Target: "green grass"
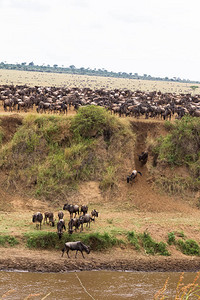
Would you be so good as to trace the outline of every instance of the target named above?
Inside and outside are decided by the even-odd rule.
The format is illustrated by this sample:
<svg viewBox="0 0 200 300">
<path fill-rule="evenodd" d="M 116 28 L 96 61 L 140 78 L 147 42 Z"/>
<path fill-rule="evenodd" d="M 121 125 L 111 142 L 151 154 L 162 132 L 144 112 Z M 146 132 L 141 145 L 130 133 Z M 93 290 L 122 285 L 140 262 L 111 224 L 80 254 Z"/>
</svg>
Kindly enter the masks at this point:
<svg viewBox="0 0 200 300">
<path fill-rule="evenodd" d="M 172 169 L 174 169 L 174 175 L 170 176 L 164 176 L 161 178 L 157 179 L 156 183 L 163 188 L 165 192 L 172 194 L 183 194 L 187 190 L 199 191 L 200 185 L 200 138 L 199 140 L 200 132 L 200 119 L 195 117 L 185 116 L 181 120 L 177 120 L 175 123 L 171 123 L 167 122 L 166 126 L 169 132 L 166 136 L 158 138 L 157 142 L 152 148 L 154 155 L 154 165 L 159 167 L 161 165 L 169 166 Z M 175 168 L 178 166 L 183 166 L 187 171 L 186 175 L 176 175 Z"/>
<path fill-rule="evenodd" d="M 119 169 L 123 169 L 124 161 L 128 158 L 132 161 L 134 154 L 134 149 L 135 137 L 128 124 L 124 125 L 119 119 L 114 117 L 103 108 L 94 106 L 80 107 L 76 116 L 70 119 L 64 116 L 28 115 L 23 119 L 23 124 L 19 126 L 11 141 L 5 145 L 0 151 L 0 169 L 6 170 L 7 176 L 5 181 L 8 188 L 21 186 L 25 187 L 27 194 L 52 200 L 56 197 L 63 198 L 64 195 L 78 188 L 79 182 L 90 180 L 96 180 L 100 182 L 100 188 L 104 191 L 111 189 L 118 184 Z"/>
<path fill-rule="evenodd" d="M 158 254 L 159 255 L 169 256 L 170 254 L 167 248 L 167 244 L 163 242 L 155 242 L 152 238 L 149 233 L 146 232 L 138 234 L 133 231 L 127 233 L 127 237 L 130 244 L 134 246 L 136 250 L 140 250 L 142 248 L 144 249 L 145 253 L 152 255 Z"/>
<path fill-rule="evenodd" d="M 107 249 L 119 244 L 123 242 L 122 241 L 107 233 L 102 234 L 98 233 L 79 233 L 73 234 L 71 235 L 67 233 L 63 233 L 62 238 L 59 240 L 57 233 L 47 232 L 37 231 L 39 232 L 35 232 L 25 233 L 24 236 L 26 240 L 26 244 L 28 248 L 53 249 L 51 248 L 58 249 L 62 249 L 64 245 L 65 242 L 81 240 L 84 244 L 90 246 L 93 251 L 99 251 Z"/>
<path fill-rule="evenodd" d="M 189 239 L 185 241 L 184 241 L 180 239 L 176 242 L 176 244 L 183 254 L 188 255 L 200 256 L 200 248 L 197 242 L 191 239 Z"/>
<path fill-rule="evenodd" d="M 7 247 L 5 246 L 9 246 L 12 247 L 17 245 L 18 243 L 19 245 L 19 241 L 14 237 L 9 235 L 1 235 L 0 238 L 0 246 Z"/>
<path fill-rule="evenodd" d="M 136 250 L 140 250 L 141 247 L 140 246 L 138 236 L 134 231 L 129 232 L 127 234 L 127 238 L 130 243 L 130 244 L 134 246 Z"/>
</svg>

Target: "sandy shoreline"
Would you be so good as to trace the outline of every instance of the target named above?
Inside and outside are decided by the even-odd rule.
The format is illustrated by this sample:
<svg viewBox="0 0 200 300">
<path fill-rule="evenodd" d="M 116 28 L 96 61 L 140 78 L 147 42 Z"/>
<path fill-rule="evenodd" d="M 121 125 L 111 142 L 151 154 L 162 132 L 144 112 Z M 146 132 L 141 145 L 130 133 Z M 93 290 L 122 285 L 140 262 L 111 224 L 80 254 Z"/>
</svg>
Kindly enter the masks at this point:
<svg viewBox="0 0 200 300">
<path fill-rule="evenodd" d="M 123 253 L 123 257 L 119 251 L 115 251 L 113 254 L 109 253 L 98 253 L 94 252 L 88 255 L 86 253 L 84 260 L 79 252 L 76 260 L 74 257 L 76 253 L 70 253 L 70 259 L 67 256 L 61 257 L 61 251 L 46 251 L 22 250 L 1 248 L 0 267 L 0 271 L 13 271 L 15 270 L 33 272 L 54 272 L 83 271 L 100 270 L 123 271 L 127 271 L 158 272 L 196 272 L 200 270 L 200 258 L 198 257 L 190 256 L 172 257 L 135 255 L 130 259 L 130 253 Z"/>
</svg>

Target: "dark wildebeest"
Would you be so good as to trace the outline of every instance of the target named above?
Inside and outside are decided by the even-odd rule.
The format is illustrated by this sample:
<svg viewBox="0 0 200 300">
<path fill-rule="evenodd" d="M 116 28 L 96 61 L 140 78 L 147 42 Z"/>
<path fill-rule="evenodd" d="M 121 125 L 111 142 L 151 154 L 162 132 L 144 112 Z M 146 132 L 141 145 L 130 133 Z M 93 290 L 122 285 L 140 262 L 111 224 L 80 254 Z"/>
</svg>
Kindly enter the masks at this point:
<svg viewBox="0 0 200 300">
<path fill-rule="evenodd" d="M 93 209 L 91 213 L 91 216 L 94 217 L 94 221 L 95 221 L 95 217 L 98 217 L 98 211 L 95 210 L 97 209 Z"/>
<path fill-rule="evenodd" d="M 77 212 L 79 216 L 79 206 L 78 205 L 64 204 L 63 209 L 64 210 L 65 210 L 69 211 L 70 215 L 70 218 L 74 217 L 73 216 L 73 212 L 75 214 L 75 218 L 76 216 Z"/>
<path fill-rule="evenodd" d="M 85 245 L 80 241 L 75 241 L 77 242 L 67 242 L 62 250 L 62 258 L 63 256 L 65 251 L 67 252 L 68 258 L 70 258 L 69 255 L 69 250 L 76 251 L 75 259 L 77 256 L 77 254 L 79 250 L 82 254 L 83 258 L 85 258 L 83 254 L 83 250 L 84 251 L 88 254 L 90 253 L 90 247 Z"/>
<path fill-rule="evenodd" d="M 137 176 L 138 172 L 142 177 L 142 173 L 140 171 L 134 170 L 133 170 L 130 176 L 127 176 L 127 183 L 129 183 L 129 182 L 134 180 Z"/>
<path fill-rule="evenodd" d="M 93 219 L 95 218 L 92 218 L 89 214 L 85 214 L 85 215 L 79 217 L 80 222 L 81 226 L 81 230 L 79 231 L 83 231 L 83 224 L 86 223 L 87 225 L 86 224 L 87 228 L 89 223 L 89 229 L 90 227 L 90 222 L 95 220 Z"/>
<path fill-rule="evenodd" d="M 139 156 L 138 154 L 139 160 L 140 161 L 142 165 L 146 164 L 148 159 L 148 153 L 149 152 L 146 151 L 142 152 Z"/>
<path fill-rule="evenodd" d="M 37 213 L 33 215 L 32 220 L 33 223 L 36 223 L 36 227 L 38 230 L 39 224 L 37 223 L 40 223 L 40 228 L 41 230 L 41 225 L 43 218 L 43 217 L 42 213 L 38 212 Z"/>
<path fill-rule="evenodd" d="M 45 212 L 44 215 L 44 225 L 46 220 L 46 225 L 47 223 L 47 219 L 49 219 L 49 223 L 53 228 L 55 225 L 54 216 L 52 212 Z"/>
<path fill-rule="evenodd" d="M 80 220 L 77 218 L 71 218 L 68 224 L 68 233 L 71 234 L 72 234 L 74 230 L 73 231 L 73 227 L 75 227 L 75 231 L 77 231 L 78 228 L 79 230 L 80 224 Z"/>
<path fill-rule="evenodd" d="M 57 224 L 57 231 L 59 239 L 61 239 L 63 232 L 63 228 L 66 232 L 65 221 L 62 219 L 60 219 Z"/>
<path fill-rule="evenodd" d="M 83 212 L 83 216 L 84 215 L 88 212 L 88 206 L 86 205 L 82 205 L 81 208 L 81 210 L 79 211 Z"/>
<path fill-rule="evenodd" d="M 63 219 L 64 215 L 64 214 L 61 210 L 59 213 L 58 211 L 58 217 L 60 219 L 58 220 Z"/>
</svg>

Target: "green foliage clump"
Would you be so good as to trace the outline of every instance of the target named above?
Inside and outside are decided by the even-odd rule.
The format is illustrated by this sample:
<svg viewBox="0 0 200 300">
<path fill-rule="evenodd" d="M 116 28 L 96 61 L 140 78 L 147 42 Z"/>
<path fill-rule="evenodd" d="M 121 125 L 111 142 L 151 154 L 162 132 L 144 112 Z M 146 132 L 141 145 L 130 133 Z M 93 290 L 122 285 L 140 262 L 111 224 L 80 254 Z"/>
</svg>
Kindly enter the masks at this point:
<svg viewBox="0 0 200 300">
<path fill-rule="evenodd" d="M 109 115 L 103 107 L 96 106 L 90 105 L 91 106 L 81 107 L 79 109 L 77 115 L 73 118 L 72 122 L 72 126 L 71 128 L 75 137 L 79 139 L 82 138 L 87 138 L 96 137 L 103 134 L 106 138 L 106 134 L 108 139 L 112 136 L 113 132 L 117 125 L 116 119 Z"/>
<path fill-rule="evenodd" d="M 168 232 L 168 241 L 167 241 L 169 245 L 175 244 L 175 233 L 174 232 L 170 232 L 169 234 Z"/>
<path fill-rule="evenodd" d="M 62 249 L 65 243 L 67 242 L 80 240 L 81 241 L 85 244 L 91 247 L 91 250 L 98 251 L 110 248 L 116 245 L 118 245 L 122 242 L 120 240 L 106 233 L 102 234 L 98 233 L 89 233 L 73 234 L 71 235 L 67 233 L 63 233 L 62 237 L 60 240 L 56 232 L 47 232 L 39 231 L 37 232 L 33 232 L 24 234 L 26 240 L 26 244 L 28 248 L 54 249 Z"/>
<path fill-rule="evenodd" d="M 181 120 L 177 120 L 175 124 L 171 124 L 169 128 L 171 132 L 164 137 L 160 137 L 157 141 L 157 144 L 154 146 L 153 151 L 155 157 L 156 163 L 164 164 L 169 166 L 172 168 L 178 166 L 184 166 L 187 170 L 187 175 L 176 176 L 175 171 L 174 173 L 175 175 L 168 178 L 164 176 L 156 181 L 163 189 L 171 194 L 182 193 L 186 190 L 190 189 L 195 191 L 199 189 L 200 185 L 200 119 L 189 116 L 184 116 Z"/>
<path fill-rule="evenodd" d="M 176 121 L 174 125 L 171 126 L 172 128 L 170 133 L 164 137 L 159 138 L 155 151 L 159 153 L 158 159 L 163 160 L 170 164 L 179 165 L 185 164 L 188 165 L 195 162 L 199 159 L 200 155 L 200 138 L 199 140 L 200 132 L 200 122 L 199 118 L 192 117 L 188 116 L 184 116 L 181 120 Z"/>
<path fill-rule="evenodd" d="M 191 255 L 200 256 L 200 248 L 197 242 L 191 239 L 189 239 L 185 241 L 184 241 L 180 239 L 177 241 L 177 245 L 183 254 L 187 255 Z"/>
<path fill-rule="evenodd" d="M 47 249 L 51 249 L 53 248 L 58 249 L 61 242 L 61 239 L 60 241 L 56 232 L 52 232 L 36 231 L 38 232 L 34 232 L 26 233 L 24 235 L 26 240 L 26 244 L 28 248 L 33 248 L 38 249 L 36 248 Z M 62 243 L 63 245 L 63 241 L 62 239 Z"/>
<path fill-rule="evenodd" d="M 155 255 L 156 254 L 167 256 L 171 255 L 170 254 L 167 249 L 167 247 L 166 243 L 162 242 L 160 242 L 158 243 L 153 240 L 149 233 L 145 232 L 144 233 L 139 235 L 140 239 L 142 243 L 143 248 L 144 248 L 146 253 L 149 254 Z"/>
<path fill-rule="evenodd" d="M 140 247 L 138 238 L 137 234 L 133 231 L 129 232 L 127 234 L 128 241 L 130 242 L 130 244 L 134 246 L 136 250 L 140 250 Z"/>
<path fill-rule="evenodd" d="M 176 235 L 182 238 L 182 239 L 180 239 L 176 240 L 174 232 L 170 232 L 169 234 L 168 232 L 168 244 L 171 245 L 173 244 L 177 246 L 183 254 L 188 255 L 194 255 L 199 256 L 200 254 L 200 248 L 197 242 L 191 239 L 184 240 L 183 239 L 185 239 L 185 236 L 183 232 L 180 232 L 176 233 Z"/>
<path fill-rule="evenodd" d="M 18 244 L 19 244 L 19 242 L 15 237 L 7 235 L 2 235 L 4 236 L 0 236 L 0 245 L 6 247 L 4 246 L 8 245 L 12 247 Z"/>
</svg>

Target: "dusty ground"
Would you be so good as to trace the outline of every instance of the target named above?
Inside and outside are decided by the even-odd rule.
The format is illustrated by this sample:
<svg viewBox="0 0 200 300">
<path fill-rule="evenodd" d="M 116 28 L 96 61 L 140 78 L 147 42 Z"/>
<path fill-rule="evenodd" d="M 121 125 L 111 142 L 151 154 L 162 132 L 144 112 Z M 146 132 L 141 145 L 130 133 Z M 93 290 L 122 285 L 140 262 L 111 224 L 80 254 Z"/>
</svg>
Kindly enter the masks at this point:
<svg viewBox="0 0 200 300">
<path fill-rule="evenodd" d="M 195 198 L 180 198 L 162 194 L 154 186 L 154 180 L 150 174 L 148 165 L 141 167 L 139 164 L 136 153 L 135 161 L 132 165 L 143 173 L 142 177 L 138 176 L 137 180 L 132 184 L 127 185 L 125 178 L 122 176 L 119 190 L 114 192 L 108 197 L 103 197 L 99 188 L 98 182 L 93 181 L 82 184 L 78 192 L 69 200 L 71 202 L 75 201 L 80 204 L 89 204 L 89 210 L 96 208 L 100 213 L 98 218 L 88 231 L 111 232 L 117 232 L 119 236 L 123 230 L 133 230 L 139 233 L 147 230 L 156 241 L 166 241 L 168 232 L 174 231 L 177 236 L 184 233 L 185 237 L 200 242 L 200 211 L 195 205 Z M 200 258 L 185 256 L 173 246 L 169 246 L 170 257 L 153 256 L 147 255 L 143 252 L 138 252 L 130 247 L 115 248 L 105 252 L 92 252 L 88 255 L 86 254 L 84 260 L 79 253 L 77 260 L 72 252 L 70 260 L 65 255 L 62 259 L 60 251 L 42 251 L 28 250 L 21 244 L 14 248 L 0 248 L 0 269 L 15 269 L 46 272 L 54 272 L 80 269 L 85 270 L 97 269 L 124 270 L 151 271 L 196 271 L 200 269 Z M 0 234 L 6 234 L 13 235 L 20 238 L 25 231 L 36 230 L 31 221 L 33 212 L 51 210 L 57 215 L 57 212 L 62 209 L 63 204 L 55 201 L 54 205 L 50 205 L 47 201 L 43 201 L 28 198 L 24 195 L 14 194 L 10 191 L 0 188 Z M 145 142 L 147 137 L 154 137 L 160 134 L 164 134 L 164 128 L 161 122 L 154 122 L 141 120 L 139 121 L 132 120 L 132 125 L 137 133 L 137 150 L 139 154 L 146 146 Z M 7 130 L 6 136 L 8 140 L 13 135 L 14 127 L 9 127 L 10 122 L 7 114 L 1 125 Z M 13 115 L 13 123 L 16 127 L 21 123 L 20 118 Z M 43 230 L 52 231 L 56 230 L 47 225 L 43 226 Z M 0 174 L 0 186 L 3 179 L 4 174 Z M 65 216 L 66 222 L 69 218 L 67 213 Z"/>
</svg>

